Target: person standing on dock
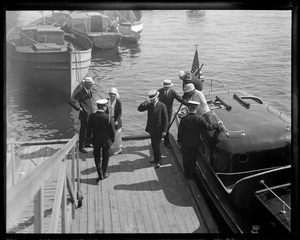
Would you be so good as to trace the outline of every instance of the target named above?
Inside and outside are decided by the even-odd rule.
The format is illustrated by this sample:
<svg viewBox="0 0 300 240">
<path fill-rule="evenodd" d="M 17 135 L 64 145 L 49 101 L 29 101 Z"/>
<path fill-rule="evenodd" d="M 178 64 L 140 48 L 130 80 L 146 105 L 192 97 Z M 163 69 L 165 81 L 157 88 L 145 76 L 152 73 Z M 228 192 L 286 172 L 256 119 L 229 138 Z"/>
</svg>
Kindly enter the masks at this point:
<svg viewBox="0 0 300 240">
<path fill-rule="evenodd" d="M 178 129 L 177 141 L 181 148 L 182 153 L 184 170 L 186 178 L 193 179 L 196 165 L 197 154 L 198 148 L 201 144 L 200 133 L 205 129 L 210 131 L 219 128 L 219 124 L 208 124 L 203 117 L 197 114 L 197 108 L 200 103 L 195 101 L 188 101 L 189 114 L 183 117 L 180 122 Z"/>
<path fill-rule="evenodd" d="M 170 81 L 172 80 L 164 79 L 162 85 L 163 83 L 163 88 L 161 88 L 158 90 L 159 94 L 159 101 L 165 104 L 167 109 L 168 117 L 168 127 L 170 126 L 170 122 L 172 117 L 173 109 L 173 103 L 174 99 L 175 99 L 182 104 L 187 105 L 187 101 L 182 98 L 175 90 L 171 88 L 173 85 L 174 84 Z M 169 140 L 169 134 L 167 130 L 166 135 L 164 138 L 164 144 L 165 146 L 170 148 L 171 146 Z"/>
<path fill-rule="evenodd" d="M 92 147 L 90 142 L 91 136 L 87 135 L 88 129 L 88 121 L 90 116 L 93 112 L 93 108 L 95 104 L 95 101 L 92 94 L 92 87 L 94 83 L 93 79 L 90 77 L 84 77 L 86 78 L 82 81 L 83 83 L 83 87 L 80 91 L 76 93 L 69 103 L 76 111 L 80 111 L 79 114 L 80 123 L 79 144 L 79 151 L 83 153 L 87 153 L 85 147 Z"/>
<path fill-rule="evenodd" d="M 96 102 L 97 103 L 98 111 L 90 116 L 88 124 L 89 126 L 89 133 L 92 137 L 94 159 L 98 175 L 97 182 L 106 178 L 109 177 L 109 173 L 107 173 L 107 169 L 109 161 L 110 153 L 110 149 L 115 139 L 115 126 L 113 121 L 111 121 L 109 115 L 104 112 L 108 109 L 107 108 L 108 99 L 101 99 Z M 101 158 L 101 150 L 102 152 L 102 161 Z"/>
<path fill-rule="evenodd" d="M 186 85 L 192 83 L 194 86 L 198 91 L 202 91 L 203 87 L 204 77 L 203 79 L 202 71 L 200 71 L 200 75 L 199 79 L 193 72 L 188 72 L 183 70 L 179 70 L 181 71 L 178 71 L 178 76 L 183 82 L 182 87 L 183 91 Z"/>
<path fill-rule="evenodd" d="M 109 93 L 108 93 L 110 97 L 108 100 L 108 107 L 106 113 L 108 113 L 110 117 L 110 119 L 114 122 L 115 128 L 115 141 L 112 146 L 112 148 L 116 148 L 116 150 L 113 155 L 121 154 L 122 152 L 122 133 L 121 135 L 122 122 L 121 118 L 122 112 L 122 106 L 121 102 L 119 98 L 118 90 L 117 89 L 112 87 L 111 89 L 110 87 Z"/>
<path fill-rule="evenodd" d="M 197 90 L 192 83 L 190 83 L 185 86 L 184 91 L 183 99 L 187 100 L 188 101 L 195 101 L 200 103 L 197 107 L 197 114 L 201 115 L 210 111 L 207 101 L 203 93 L 202 92 Z"/>
<path fill-rule="evenodd" d="M 150 161 L 150 163 L 155 163 L 155 168 L 159 168 L 162 162 L 161 155 L 161 145 L 162 137 L 165 137 L 167 132 L 168 124 L 169 123 L 168 118 L 167 109 L 165 104 L 159 101 L 158 96 L 159 96 L 159 92 L 155 90 L 151 90 L 148 94 L 149 98 L 138 106 L 138 111 L 142 112 L 144 111 L 148 111 L 147 125 L 145 131 L 150 134 L 152 150 L 153 150 L 154 160 Z"/>
</svg>

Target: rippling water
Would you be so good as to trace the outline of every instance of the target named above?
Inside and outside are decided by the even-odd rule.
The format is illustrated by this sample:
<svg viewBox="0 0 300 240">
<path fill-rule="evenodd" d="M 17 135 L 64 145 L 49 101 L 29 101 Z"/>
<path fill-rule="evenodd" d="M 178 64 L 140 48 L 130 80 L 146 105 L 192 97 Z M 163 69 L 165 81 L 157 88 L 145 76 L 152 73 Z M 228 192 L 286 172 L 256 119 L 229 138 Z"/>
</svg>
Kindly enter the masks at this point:
<svg viewBox="0 0 300 240">
<path fill-rule="evenodd" d="M 92 62 L 88 75 L 93 77 L 96 82 L 94 89 L 96 98 L 107 97 L 107 92 L 110 87 L 115 87 L 119 90 L 123 107 L 124 136 L 144 133 L 146 114 L 137 111 L 138 105 L 147 98 L 148 90 L 161 88 L 162 79 L 171 79 L 174 84 L 173 88 L 181 94 L 181 82 L 176 75 L 179 69 L 190 70 L 196 43 L 198 48 L 200 64 L 204 63 L 203 72 L 205 79 L 219 79 L 225 81 L 229 87 L 243 87 L 253 94 L 290 115 L 291 111 L 291 11 L 205 10 L 201 14 L 190 16 L 186 10 L 157 10 L 143 12 L 144 29 L 140 41 L 136 44 L 122 45 L 115 49 L 102 51 L 93 51 Z M 54 96 L 48 96 L 43 90 L 25 89 L 12 84 L 13 80 L 8 70 L 7 81 L 7 137 L 19 141 L 64 138 L 71 138 L 79 129 L 78 113 L 72 109 L 66 102 Z M 31 12 L 7 12 L 7 29 L 20 23 L 25 24 L 36 18 L 41 17 L 41 11 Z"/>
</svg>

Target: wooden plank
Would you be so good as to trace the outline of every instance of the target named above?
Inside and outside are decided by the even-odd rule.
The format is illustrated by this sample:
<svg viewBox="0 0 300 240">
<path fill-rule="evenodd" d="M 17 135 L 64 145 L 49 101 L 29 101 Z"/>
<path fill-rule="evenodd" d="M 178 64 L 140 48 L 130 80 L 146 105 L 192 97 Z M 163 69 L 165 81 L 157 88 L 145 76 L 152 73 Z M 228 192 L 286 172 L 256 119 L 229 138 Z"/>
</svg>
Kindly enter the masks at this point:
<svg viewBox="0 0 300 240">
<path fill-rule="evenodd" d="M 105 180 L 108 184 L 109 185 L 110 203 L 112 218 L 112 229 L 113 233 L 120 233 L 121 231 L 120 219 L 119 212 L 119 207 L 118 203 L 117 198 L 118 197 L 115 189 L 114 190 L 115 183 L 115 179 L 116 175 L 115 170 L 115 159 L 112 155 L 112 157 L 110 157 L 109 164 L 107 172 L 110 172 L 110 177 Z"/>
<path fill-rule="evenodd" d="M 146 193 L 148 191 L 147 188 L 147 184 L 145 183 L 145 179 L 143 179 L 143 176 L 147 174 L 146 172 L 148 168 L 149 164 L 150 163 L 143 161 L 146 159 L 137 159 L 140 160 L 136 163 L 138 163 L 139 169 L 136 173 L 136 178 L 137 182 L 139 182 L 138 188 L 139 192 L 139 199 L 142 211 L 144 222 L 145 227 L 144 232 L 149 233 L 153 232 L 152 220 L 150 214 L 152 210 L 150 209 L 149 211 L 148 205 L 149 205 Z M 137 146 L 142 149 L 145 147 L 144 142 L 144 141 L 139 140 L 141 141 L 137 141 Z M 140 149 L 138 152 L 141 153 Z"/>
<path fill-rule="evenodd" d="M 87 172 L 87 178 L 88 176 L 87 183 L 86 181 L 88 191 L 87 196 L 87 207 L 88 229 L 88 233 L 95 233 L 95 219 L 97 214 L 95 210 L 95 192 L 97 189 L 96 190 L 95 174 L 93 171 L 95 166 L 93 158 L 91 157 L 90 156 L 92 156 L 92 154 L 89 154 L 89 157 L 89 158 L 86 159 L 87 165 L 88 168 L 85 170 L 89 170 Z"/>
<path fill-rule="evenodd" d="M 156 194 L 157 188 L 157 184 L 156 186 L 157 178 L 154 168 L 153 169 L 153 164 L 150 164 L 149 161 L 152 160 L 152 156 L 153 156 L 150 140 L 146 139 L 148 140 L 144 140 L 144 144 L 145 146 L 149 146 L 149 153 L 148 157 L 144 160 L 149 163 L 149 169 L 148 167 L 146 173 L 143 178 L 147 183 L 148 184 L 148 188 L 150 191 L 147 198 L 150 205 L 149 208 L 152 214 L 151 216 L 155 234 L 156 233 L 162 233 L 164 232 L 163 228 L 163 224 L 165 224 L 162 220 L 160 211 L 162 210 L 158 208 L 157 197 L 157 192 Z"/>
<path fill-rule="evenodd" d="M 126 216 L 126 223 L 127 223 L 124 230 L 125 233 L 133 233 L 136 225 L 136 219 L 135 219 L 133 203 L 131 191 L 125 189 L 121 192 L 124 194 L 124 200 Z M 122 184 L 119 185 L 121 186 L 125 186 L 129 184 L 129 178 L 133 170 L 130 163 L 132 157 L 132 153 L 126 142 L 122 143 L 127 147 L 123 148 L 124 160 L 126 160 L 124 164 L 123 165 L 123 172 L 121 173 L 123 176 L 123 180 Z"/>
<path fill-rule="evenodd" d="M 116 195 L 119 213 L 120 228 L 120 232 L 125 234 L 128 228 L 128 223 L 126 209 L 126 200 L 125 198 L 126 190 L 118 188 L 126 182 L 127 179 L 126 176 L 128 173 L 124 171 L 124 166 L 123 161 L 124 163 L 127 159 L 127 154 L 123 151 L 124 152 L 120 155 L 115 155 L 112 157 L 114 160 L 114 168 L 112 171 L 114 175 L 114 184 Z M 125 146 L 123 142 L 123 150 Z"/>
</svg>

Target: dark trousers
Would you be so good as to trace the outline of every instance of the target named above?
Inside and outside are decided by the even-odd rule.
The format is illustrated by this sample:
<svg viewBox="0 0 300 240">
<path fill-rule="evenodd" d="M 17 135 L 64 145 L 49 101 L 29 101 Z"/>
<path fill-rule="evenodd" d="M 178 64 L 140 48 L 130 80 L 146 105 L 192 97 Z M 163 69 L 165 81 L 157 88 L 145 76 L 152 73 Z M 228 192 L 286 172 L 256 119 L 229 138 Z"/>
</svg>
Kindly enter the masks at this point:
<svg viewBox="0 0 300 240">
<path fill-rule="evenodd" d="M 196 166 L 197 152 L 197 148 L 186 147 L 182 146 L 181 148 L 183 160 L 183 163 L 185 175 L 188 179 L 193 179 L 194 177 L 195 170 Z"/>
<path fill-rule="evenodd" d="M 94 150 L 93 152 L 94 156 L 94 160 L 97 171 L 99 178 L 103 178 L 103 176 L 106 172 L 108 166 L 109 160 L 109 155 L 110 147 L 94 146 Z M 102 160 L 101 157 L 101 150 L 102 152 Z"/>
<path fill-rule="evenodd" d="M 85 147 L 85 144 L 89 143 L 90 139 L 90 136 L 87 136 L 87 133 L 91 131 L 88 131 L 88 122 L 84 121 L 81 121 L 79 137 L 79 148 L 81 149 Z"/>
<path fill-rule="evenodd" d="M 152 150 L 153 150 L 154 160 L 157 163 L 161 164 L 161 145 L 162 139 L 162 135 L 161 133 L 159 134 L 150 134 Z"/>
<path fill-rule="evenodd" d="M 170 144 L 169 137 L 169 132 L 167 132 L 164 138 L 164 144 L 166 145 Z"/>
</svg>

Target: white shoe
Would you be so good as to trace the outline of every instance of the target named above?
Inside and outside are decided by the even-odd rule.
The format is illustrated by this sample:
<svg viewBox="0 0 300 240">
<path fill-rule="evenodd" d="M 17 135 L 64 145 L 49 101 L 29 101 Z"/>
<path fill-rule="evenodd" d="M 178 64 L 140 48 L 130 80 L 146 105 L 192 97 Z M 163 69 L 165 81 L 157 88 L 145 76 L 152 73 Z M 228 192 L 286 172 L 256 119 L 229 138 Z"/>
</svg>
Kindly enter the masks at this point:
<svg viewBox="0 0 300 240">
<path fill-rule="evenodd" d="M 114 151 L 114 155 L 117 155 L 122 153 L 122 149 L 117 150 L 115 153 Z"/>
</svg>

